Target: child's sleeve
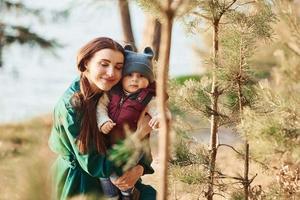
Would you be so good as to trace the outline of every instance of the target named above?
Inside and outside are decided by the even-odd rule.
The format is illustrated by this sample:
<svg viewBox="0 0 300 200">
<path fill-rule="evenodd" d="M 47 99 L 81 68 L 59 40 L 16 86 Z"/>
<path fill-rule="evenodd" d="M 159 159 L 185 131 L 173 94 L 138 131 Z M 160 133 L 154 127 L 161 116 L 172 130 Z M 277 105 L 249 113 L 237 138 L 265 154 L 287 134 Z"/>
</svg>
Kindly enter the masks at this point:
<svg viewBox="0 0 300 200">
<path fill-rule="evenodd" d="M 109 103 L 109 99 L 107 94 L 105 92 L 104 95 L 101 96 L 98 102 L 96 110 L 97 124 L 98 127 L 100 128 L 104 123 L 108 121 L 112 121 L 109 117 L 107 107 Z"/>
</svg>

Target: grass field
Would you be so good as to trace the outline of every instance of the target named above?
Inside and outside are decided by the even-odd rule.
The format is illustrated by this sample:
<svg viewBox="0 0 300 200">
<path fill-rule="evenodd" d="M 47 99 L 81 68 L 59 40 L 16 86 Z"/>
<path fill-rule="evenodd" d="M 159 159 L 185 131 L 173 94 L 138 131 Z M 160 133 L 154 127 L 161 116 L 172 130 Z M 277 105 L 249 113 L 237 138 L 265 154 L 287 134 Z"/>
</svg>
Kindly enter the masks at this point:
<svg viewBox="0 0 300 200">
<path fill-rule="evenodd" d="M 48 148 L 47 142 L 51 127 L 51 116 L 44 116 L 19 123 L 13 124 L 4 124 L 0 125 L 0 176 L 1 174 L 0 183 L 0 200 L 12 199 L 16 200 L 23 199 L 50 199 L 50 179 L 49 168 L 53 159 L 53 155 Z"/>
<path fill-rule="evenodd" d="M 43 116 L 22 122 L 13 124 L 4 124 L 0 125 L 0 183 L 0 200 L 19 200 L 27 199 L 29 200 L 50 199 L 51 195 L 50 178 L 50 167 L 55 155 L 49 149 L 47 144 L 52 122 L 50 116 Z M 201 194 L 203 194 L 203 184 L 197 184 L 197 171 L 202 169 L 186 169 L 184 167 L 180 169 L 172 168 L 169 183 L 170 199 L 204 199 Z M 243 163 L 237 162 L 235 155 L 230 149 L 220 151 L 218 155 L 218 164 L 226 174 L 230 174 L 234 175 L 239 173 L 242 174 Z M 155 175 L 149 175 L 142 177 L 146 184 L 150 184 L 157 189 L 159 184 L 159 173 L 158 175 L 159 164 L 157 156 L 157 136 L 153 136 L 152 143 L 154 158 L 153 166 L 156 170 Z M 267 185 L 275 177 L 263 175 L 260 168 L 255 165 L 251 165 L 251 174 L 259 173 L 253 184 Z M 194 173 L 191 174 L 185 174 L 190 171 Z M 178 177 L 184 179 L 182 183 Z M 225 199 L 223 198 L 214 198 L 217 199 Z"/>
</svg>

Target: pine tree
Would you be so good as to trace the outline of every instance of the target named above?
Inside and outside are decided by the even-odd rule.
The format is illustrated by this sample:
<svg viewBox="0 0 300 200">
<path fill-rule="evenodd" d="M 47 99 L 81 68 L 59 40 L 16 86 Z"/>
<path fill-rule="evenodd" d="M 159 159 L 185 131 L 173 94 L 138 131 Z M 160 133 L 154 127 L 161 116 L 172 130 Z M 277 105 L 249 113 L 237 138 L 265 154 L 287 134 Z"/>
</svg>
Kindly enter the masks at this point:
<svg viewBox="0 0 300 200">
<path fill-rule="evenodd" d="M 43 49 L 52 49 L 61 45 L 55 40 L 46 38 L 35 32 L 30 29 L 29 27 L 17 24 L 12 24 L 2 19 L 0 21 L 0 67 L 4 66 L 3 65 L 3 60 L 2 55 L 5 48 L 13 44 L 13 43 L 17 43 L 21 45 L 25 45 L 26 44 L 32 46 L 37 46 Z M 35 9 L 29 8 L 24 4 L 20 2 L 17 2 L 9 0 L 0 0 L 0 12 L 3 16 L 11 16 L 15 13 L 21 14 L 17 17 L 23 17 L 26 15 L 30 15 L 34 18 L 42 19 L 42 10 Z M 59 14 L 58 12 L 55 14 Z M 64 12 L 60 13 L 61 14 Z"/>
<path fill-rule="evenodd" d="M 170 125 L 165 112 L 167 105 L 166 101 L 167 99 L 166 92 L 168 88 L 168 82 L 169 64 L 171 45 L 172 34 L 172 30 L 174 18 L 184 12 L 185 8 L 187 7 L 188 3 L 183 1 L 167 0 L 168 1 L 160 0 L 149 1 L 143 0 L 138 0 L 139 5 L 150 12 L 152 15 L 160 20 L 162 24 L 161 41 L 159 51 L 160 49 L 159 55 L 157 77 L 157 98 L 158 102 L 157 104 L 161 119 L 160 123 L 159 136 L 159 155 L 161 162 L 161 184 L 159 188 L 158 199 L 168 199 L 168 180 L 167 176 L 168 172 L 168 163 L 170 155 Z"/>
<path fill-rule="evenodd" d="M 254 104 L 255 110 L 247 108 L 243 114 L 243 121 L 238 128 L 248 139 L 250 144 L 255 144 L 256 148 L 252 151 L 258 160 L 264 163 L 270 173 L 277 174 L 275 184 L 270 185 L 269 191 L 267 192 L 270 197 L 278 199 L 296 199 L 300 197 L 299 178 L 299 164 L 300 158 L 299 154 L 300 116 L 299 110 L 300 106 L 299 98 L 300 100 L 299 81 L 300 73 L 299 69 L 300 63 L 300 45 L 299 41 L 300 37 L 300 22 L 299 17 L 292 2 L 278 0 L 274 2 L 275 8 L 280 20 L 276 28 L 281 29 L 278 32 L 278 39 L 274 41 L 275 50 L 273 59 L 275 63 L 271 72 L 270 78 L 260 82 L 256 90 L 257 95 Z"/>
<path fill-rule="evenodd" d="M 250 59 L 253 55 L 257 42 L 263 39 L 270 38 L 272 29 L 270 25 L 275 18 L 269 6 L 262 3 L 258 3 L 252 2 L 244 3 L 237 1 L 222 2 L 216 1 L 198 1 L 197 9 L 191 13 L 197 17 L 189 23 L 194 29 L 199 22 L 199 18 L 208 20 L 209 24 L 213 29 L 213 55 L 210 69 L 207 77 L 201 78 L 201 81 L 187 81 L 179 90 L 178 102 L 179 107 L 183 107 L 186 111 L 195 112 L 203 117 L 211 117 L 211 131 L 210 156 L 208 169 L 209 175 L 208 188 L 205 195 L 208 199 L 212 199 L 216 192 L 214 188 L 218 181 L 218 176 L 227 177 L 221 172 L 217 171 L 215 167 L 217 151 L 220 146 L 227 146 L 237 151 L 232 147 L 225 144 L 219 144 L 217 137 L 217 132 L 220 127 L 225 125 L 234 128 L 242 120 L 240 116 L 245 106 L 251 106 L 253 97 L 255 80 L 252 76 Z M 245 153 L 237 152 L 245 157 L 244 175 L 239 177 L 230 177 L 239 181 L 244 187 L 244 197 L 248 200 L 249 194 L 249 186 L 254 177 L 250 180 L 248 176 L 249 160 L 249 145 L 245 139 Z M 185 94 L 195 94 L 188 96 Z"/>
</svg>

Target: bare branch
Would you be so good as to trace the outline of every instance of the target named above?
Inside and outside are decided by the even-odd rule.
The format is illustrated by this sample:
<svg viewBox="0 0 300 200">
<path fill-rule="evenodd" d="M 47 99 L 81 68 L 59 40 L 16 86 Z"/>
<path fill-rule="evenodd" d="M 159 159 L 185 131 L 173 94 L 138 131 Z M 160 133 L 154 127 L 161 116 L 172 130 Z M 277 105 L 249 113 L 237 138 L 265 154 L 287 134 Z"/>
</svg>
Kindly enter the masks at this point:
<svg viewBox="0 0 300 200">
<path fill-rule="evenodd" d="M 218 195 L 223 197 L 225 199 L 227 198 L 223 195 L 219 193 L 214 193 L 214 195 Z"/>
<path fill-rule="evenodd" d="M 184 100 L 192 107 L 199 111 L 203 113 L 208 113 L 206 111 L 194 106 L 193 106 L 191 102 L 185 98 Z"/>
<path fill-rule="evenodd" d="M 236 8 L 249 4 L 257 2 L 255 1 L 248 1 L 250 2 L 246 2 L 239 4 L 234 8 L 232 9 L 234 10 L 238 9 Z"/>
<path fill-rule="evenodd" d="M 300 49 L 298 47 L 291 43 L 284 43 L 286 47 L 287 47 L 292 51 L 298 56 L 300 56 Z"/>
<path fill-rule="evenodd" d="M 219 144 L 217 148 L 219 148 L 221 146 L 225 146 L 230 148 L 237 153 L 242 156 L 244 156 L 244 154 L 243 154 L 237 150 L 232 146 L 227 144 Z"/>
<path fill-rule="evenodd" d="M 210 17 L 200 13 L 193 11 L 195 12 L 190 13 L 192 14 L 203 18 L 209 21 L 211 21 L 211 18 Z"/>
<path fill-rule="evenodd" d="M 249 181 L 249 186 L 257 176 L 259 174 L 255 174 Z"/>
<path fill-rule="evenodd" d="M 229 10 L 230 8 L 237 0 L 234 0 L 222 9 L 219 15 L 219 20 L 221 18 L 223 14 Z"/>
<path fill-rule="evenodd" d="M 238 0 L 233 0 L 226 8 L 225 6 L 225 11 L 226 11 Z"/>
</svg>

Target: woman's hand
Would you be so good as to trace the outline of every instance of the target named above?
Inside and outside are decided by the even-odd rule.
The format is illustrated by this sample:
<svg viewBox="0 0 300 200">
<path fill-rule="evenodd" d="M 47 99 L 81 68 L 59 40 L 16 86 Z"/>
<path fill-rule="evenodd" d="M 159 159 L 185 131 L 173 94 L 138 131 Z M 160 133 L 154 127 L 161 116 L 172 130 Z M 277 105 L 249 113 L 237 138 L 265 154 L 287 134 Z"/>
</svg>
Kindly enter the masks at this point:
<svg viewBox="0 0 300 200">
<path fill-rule="evenodd" d="M 146 110 L 144 110 L 141 114 L 139 120 L 138 119 L 137 129 L 135 133 L 139 140 L 143 139 L 150 131 L 151 133 L 152 128 L 149 125 L 149 123 L 151 119 L 152 118 L 148 115 L 146 115 Z"/>
<path fill-rule="evenodd" d="M 140 165 L 138 165 L 134 167 L 125 172 L 122 176 L 115 180 L 112 180 L 112 183 L 122 191 L 124 191 L 134 187 L 135 184 L 138 180 L 143 174 L 144 168 Z"/>
</svg>

